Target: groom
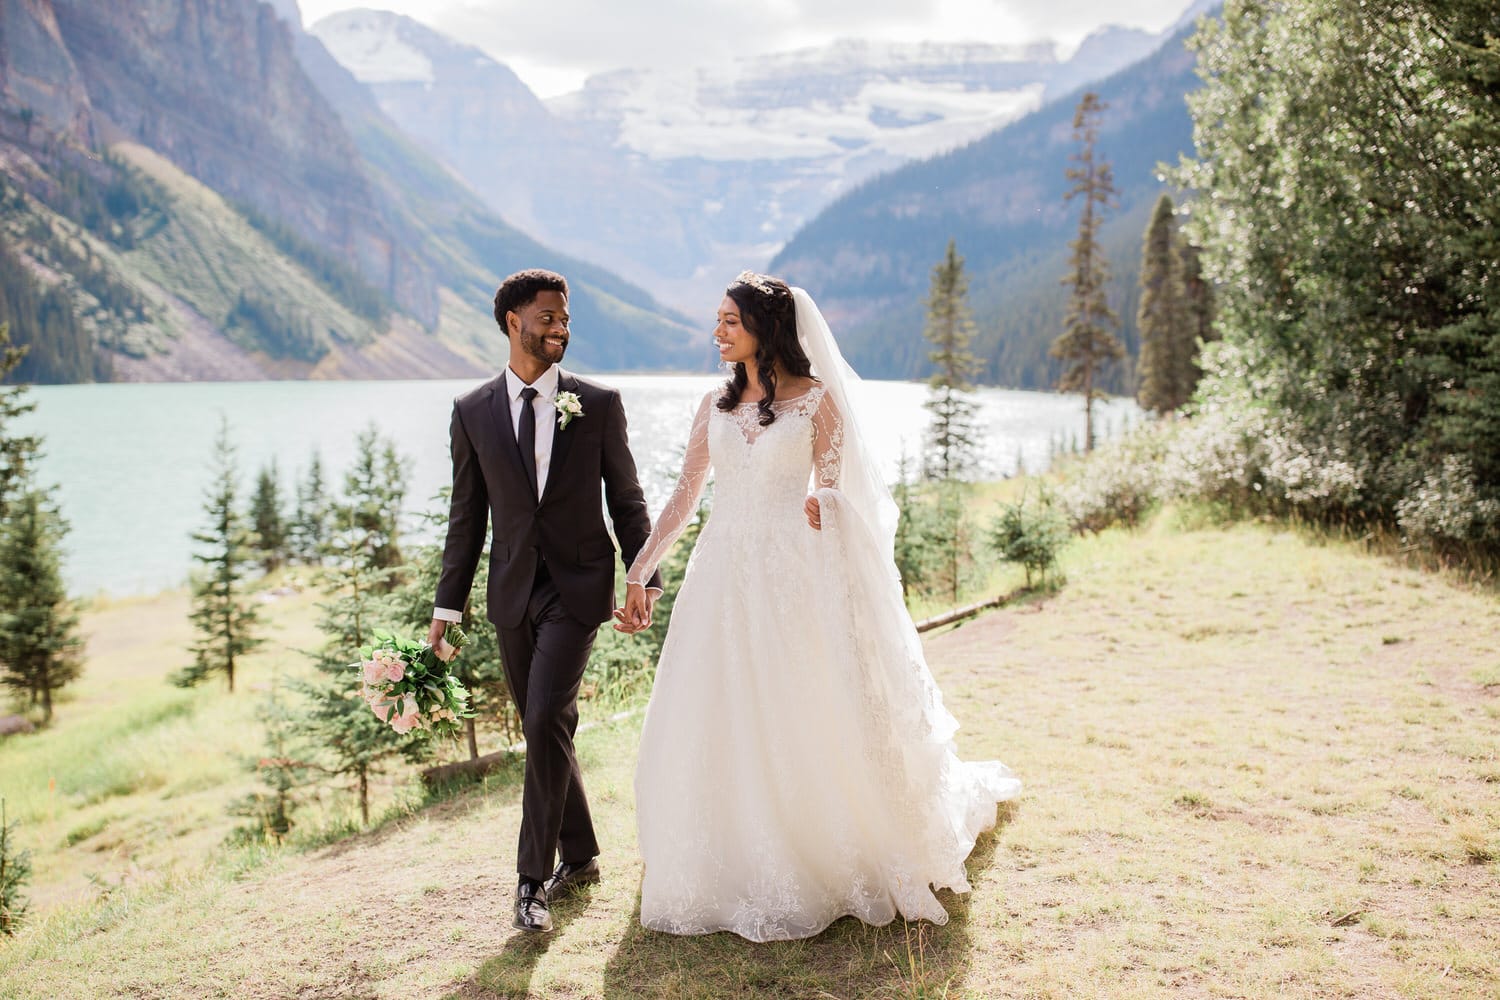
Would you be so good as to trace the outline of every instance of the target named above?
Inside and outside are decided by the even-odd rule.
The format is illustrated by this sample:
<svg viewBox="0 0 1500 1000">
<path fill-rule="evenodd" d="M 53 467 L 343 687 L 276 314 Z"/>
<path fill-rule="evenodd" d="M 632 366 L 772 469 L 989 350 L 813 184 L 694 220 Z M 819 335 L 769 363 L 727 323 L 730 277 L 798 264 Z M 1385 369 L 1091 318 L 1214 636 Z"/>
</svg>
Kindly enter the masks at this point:
<svg viewBox="0 0 1500 1000">
<path fill-rule="evenodd" d="M 496 627 L 509 688 L 522 719 L 526 751 L 517 869 L 520 876 L 512 925 L 527 932 L 552 930 L 548 899 L 599 878 L 598 849 L 573 744 L 578 715 L 576 699 L 597 628 L 612 615 L 615 547 L 602 518 L 600 487 L 627 566 L 650 534 L 650 522 L 627 437 L 626 419 L 618 392 L 558 368 L 570 340 L 567 282 L 559 273 L 529 269 L 507 277 L 495 295 L 494 316 L 509 340 L 509 364 L 502 374 L 455 400 L 450 429 L 453 478 L 449 523 L 429 640 L 433 645 L 466 605 L 489 522 L 493 525 L 486 604 L 488 618 Z"/>
</svg>

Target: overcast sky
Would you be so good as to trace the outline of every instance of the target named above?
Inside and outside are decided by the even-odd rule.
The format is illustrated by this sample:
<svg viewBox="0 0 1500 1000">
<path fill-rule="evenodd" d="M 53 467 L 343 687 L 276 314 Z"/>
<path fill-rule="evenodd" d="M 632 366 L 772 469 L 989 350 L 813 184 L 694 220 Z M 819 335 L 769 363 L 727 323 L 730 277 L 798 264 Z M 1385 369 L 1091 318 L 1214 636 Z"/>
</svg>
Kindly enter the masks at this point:
<svg viewBox="0 0 1500 1000">
<path fill-rule="evenodd" d="M 1005 44 L 1053 39 L 1069 49 L 1094 29 L 1110 22 L 1157 31 L 1172 23 L 1189 5 L 1189 0 L 383 0 L 298 0 L 307 26 L 337 11 L 371 6 L 399 12 L 480 48 L 515 71 L 542 98 L 577 89 L 590 73 L 613 68 L 667 64 L 704 65 L 723 59 L 816 45 L 844 37 L 886 41 L 968 41 Z"/>
</svg>

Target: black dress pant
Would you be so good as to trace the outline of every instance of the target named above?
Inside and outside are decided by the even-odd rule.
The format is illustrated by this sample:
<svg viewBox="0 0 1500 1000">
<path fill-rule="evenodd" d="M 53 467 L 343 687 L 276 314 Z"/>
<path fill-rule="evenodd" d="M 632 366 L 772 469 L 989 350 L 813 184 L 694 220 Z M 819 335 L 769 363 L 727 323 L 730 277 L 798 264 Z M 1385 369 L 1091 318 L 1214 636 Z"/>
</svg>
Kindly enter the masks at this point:
<svg viewBox="0 0 1500 1000">
<path fill-rule="evenodd" d="M 540 882 L 551 875 L 557 859 L 576 863 L 595 857 L 599 851 L 573 745 L 578 718 L 577 697 L 598 626 L 578 621 L 567 613 L 545 564 L 540 563 L 525 617 L 516 628 L 497 628 L 500 651 L 511 693 L 522 719 L 526 750 L 521 821 L 516 868 L 519 875 Z"/>
</svg>

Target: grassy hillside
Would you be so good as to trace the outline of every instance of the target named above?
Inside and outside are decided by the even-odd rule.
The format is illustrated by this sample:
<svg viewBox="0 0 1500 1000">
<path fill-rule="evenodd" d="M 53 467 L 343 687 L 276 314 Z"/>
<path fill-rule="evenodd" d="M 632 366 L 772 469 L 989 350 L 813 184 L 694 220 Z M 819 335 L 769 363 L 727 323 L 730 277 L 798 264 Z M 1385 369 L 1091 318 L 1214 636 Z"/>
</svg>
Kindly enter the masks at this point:
<svg viewBox="0 0 1500 1000">
<path fill-rule="evenodd" d="M 402 784 L 382 790 L 386 821 L 349 839 L 300 851 L 220 850 L 212 846 L 231 821 L 214 813 L 240 780 L 232 756 L 255 752 L 250 693 L 172 692 L 158 679 L 180 661 L 185 635 L 180 594 L 91 612 L 89 671 L 52 732 L 0 742 L 0 780 L 37 862 L 35 919 L 0 950 L 0 980 L 14 997 L 973 997 L 1492 997 L 1500 986 L 1500 796 L 1500 605 L 1493 594 L 1274 525 L 1198 528 L 1169 512 L 1138 533 L 1112 532 L 1073 544 L 1066 557 L 1067 586 L 1053 598 L 989 615 L 925 640 L 929 657 L 955 715 L 964 757 L 1005 759 L 1026 785 L 970 859 L 971 896 L 947 897 L 949 924 L 868 928 L 846 919 L 810 942 L 753 946 L 728 935 L 680 939 L 642 931 L 636 919 L 641 864 L 634 844 L 631 784 L 639 717 L 590 727 L 579 740 L 605 848 L 605 882 L 557 909 L 559 931 L 544 939 L 519 937 L 507 927 L 519 793 L 515 769 L 478 788 L 425 806 Z M 247 688 L 264 687 L 272 669 L 296 670 L 294 649 L 310 640 L 306 598 L 272 603 L 280 638 L 246 671 Z M 323 820 L 337 822 L 339 803 L 327 799 Z"/>
</svg>

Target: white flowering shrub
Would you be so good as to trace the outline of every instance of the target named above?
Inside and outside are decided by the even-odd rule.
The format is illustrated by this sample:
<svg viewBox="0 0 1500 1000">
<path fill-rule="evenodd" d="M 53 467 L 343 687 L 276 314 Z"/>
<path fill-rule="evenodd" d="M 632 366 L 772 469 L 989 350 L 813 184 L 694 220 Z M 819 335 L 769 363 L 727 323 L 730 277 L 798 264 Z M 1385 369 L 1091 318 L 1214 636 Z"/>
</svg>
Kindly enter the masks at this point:
<svg viewBox="0 0 1500 1000">
<path fill-rule="evenodd" d="M 1483 541 L 1495 541 L 1500 533 L 1500 501 L 1482 496 L 1476 485 L 1472 461 L 1466 456 L 1445 456 L 1440 470 L 1427 474 L 1397 505 L 1397 519 L 1402 532 L 1413 541 L 1427 545 Z"/>
<path fill-rule="evenodd" d="M 1092 453 L 1073 462 L 1065 470 L 1056 501 L 1075 531 L 1099 531 L 1116 524 L 1135 526 L 1161 499 L 1160 474 L 1165 446 L 1171 430 L 1168 423 L 1151 422 L 1101 446 Z"/>
</svg>

